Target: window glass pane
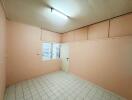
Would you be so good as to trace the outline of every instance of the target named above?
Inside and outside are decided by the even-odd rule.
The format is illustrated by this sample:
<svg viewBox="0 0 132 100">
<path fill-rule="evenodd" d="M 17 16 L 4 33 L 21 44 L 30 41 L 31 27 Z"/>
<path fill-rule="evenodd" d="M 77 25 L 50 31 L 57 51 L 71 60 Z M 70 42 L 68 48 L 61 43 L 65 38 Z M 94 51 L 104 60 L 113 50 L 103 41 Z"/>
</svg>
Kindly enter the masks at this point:
<svg viewBox="0 0 132 100">
<path fill-rule="evenodd" d="M 42 58 L 43 60 L 47 60 L 56 59 L 60 57 L 60 44 L 58 43 L 52 43 L 48 42 L 50 43 L 43 43 L 42 46 Z"/>
<path fill-rule="evenodd" d="M 50 43 L 43 43 L 42 48 L 42 56 L 44 60 L 50 60 L 52 56 L 51 53 L 52 48 L 51 50 L 52 47 L 52 44 Z"/>
<path fill-rule="evenodd" d="M 52 58 L 55 59 L 60 57 L 60 44 L 58 43 L 53 43 Z"/>
</svg>

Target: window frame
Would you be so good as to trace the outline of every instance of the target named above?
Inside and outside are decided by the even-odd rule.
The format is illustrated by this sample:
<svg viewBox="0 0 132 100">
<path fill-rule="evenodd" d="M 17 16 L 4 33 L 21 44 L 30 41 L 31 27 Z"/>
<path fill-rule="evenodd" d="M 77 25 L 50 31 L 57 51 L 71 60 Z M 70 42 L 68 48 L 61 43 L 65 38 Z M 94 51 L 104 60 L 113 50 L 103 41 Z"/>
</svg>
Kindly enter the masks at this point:
<svg viewBox="0 0 132 100">
<path fill-rule="evenodd" d="M 43 50 L 44 52 L 43 48 L 44 49 L 42 46 L 42 53 L 41 51 L 42 55 L 41 58 L 42 56 L 42 60 L 46 61 L 53 60 L 60 59 L 60 53 L 61 47 L 61 43 L 55 42 L 42 42 L 42 43 L 41 47 L 42 45 L 43 47 L 44 43 L 50 43 L 51 45 L 50 52 L 51 54 L 49 55 L 51 55 L 49 59 L 45 59 L 43 52 L 44 54 Z M 59 56 L 55 58 L 53 58 L 53 49 L 54 45 L 53 47 L 54 44 L 59 44 Z"/>
</svg>

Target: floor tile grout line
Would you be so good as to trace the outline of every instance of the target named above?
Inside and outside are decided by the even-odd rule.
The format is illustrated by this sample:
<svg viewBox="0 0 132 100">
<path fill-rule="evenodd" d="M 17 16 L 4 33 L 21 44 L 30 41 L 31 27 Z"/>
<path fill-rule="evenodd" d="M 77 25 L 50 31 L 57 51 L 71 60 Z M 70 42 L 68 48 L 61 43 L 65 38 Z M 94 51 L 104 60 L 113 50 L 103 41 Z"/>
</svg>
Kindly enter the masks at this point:
<svg viewBox="0 0 132 100">
<path fill-rule="evenodd" d="M 54 91 L 51 91 L 50 87 L 49 90 L 55 95 L 57 95 L 52 92 Z M 49 87 L 48 84 L 47 87 Z"/>
<path fill-rule="evenodd" d="M 4 100 L 7 100 L 8 94 L 7 90 L 8 92 L 8 88 L 6 88 L 5 92 L 6 90 L 6 92 L 4 96 Z"/>
<path fill-rule="evenodd" d="M 15 85 L 15 100 L 16 100 L 16 83 Z"/>
<path fill-rule="evenodd" d="M 41 100 L 42 100 L 42 95 L 41 97 L 40 93 L 35 85 L 35 83 L 34 85 L 38 93 L 41 98 Z M 34 79 L 33 81 L 32 79 L 32 83 L 34 83 Z"/>
<path fill-rule="evenodd" d="M 29 79 L 27 82 L 29 91 L 31 95 L 32 100 L 33 100 L 33 96 L 31 92 L 31 90 L 29 86 Z"/>
<path fill-rule="evenodd" d="M 88 95 L 91 90 L 92 92 L 92 88 L 91 86 L 89 90 L 84 97 L 84 100 L 85 100 L 86 96 Z"/>
<path fill-rule="evenodd" d="M 23 87 L 22 86 L 22 82 L 20 85 L 22 89 L 22 95 L 24 100 L 25 100 L 24 95 Z"/>
<path fill-rule="evenodd" d="M 21 83 L 22 90 L 23 94 L 23 99 L 26 100 L 24 95 L 23 84 Z"/>
<path fill-rule="evenodd" d="M 40 82 L 40 79 L 38 82 L 40 85 L 41 86 L 43 87 Z M 47 97 L 49 98 L 48 94 L 46 92 Z"/>
</svg>

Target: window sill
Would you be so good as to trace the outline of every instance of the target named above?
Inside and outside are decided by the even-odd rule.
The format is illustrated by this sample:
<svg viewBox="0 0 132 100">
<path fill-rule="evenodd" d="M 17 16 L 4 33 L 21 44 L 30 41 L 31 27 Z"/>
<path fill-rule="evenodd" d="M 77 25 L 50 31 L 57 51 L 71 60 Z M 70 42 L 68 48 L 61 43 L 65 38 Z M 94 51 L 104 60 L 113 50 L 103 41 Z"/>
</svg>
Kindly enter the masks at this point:
<svg viewBox="0 0 132 100">
<path fill-rule="evenodd" d="M 60 60 L 60 58 L 56 58 L 58 59 L 42 59 L 42 61 L 51 61 Z"/>
</svg>

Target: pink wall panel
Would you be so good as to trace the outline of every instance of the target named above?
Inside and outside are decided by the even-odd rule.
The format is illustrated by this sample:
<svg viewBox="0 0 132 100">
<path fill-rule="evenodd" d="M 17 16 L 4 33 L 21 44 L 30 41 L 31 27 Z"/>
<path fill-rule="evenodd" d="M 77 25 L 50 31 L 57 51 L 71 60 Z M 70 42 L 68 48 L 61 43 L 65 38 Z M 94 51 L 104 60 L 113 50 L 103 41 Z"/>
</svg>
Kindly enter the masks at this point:
<svg viewBox="0 0 132 100">
<path fill-rule="evenodd" d="M 74 31 L 70 31 L 72 32 L 64 33 L 62 38 L 62 42 L 70 42 L 74 41 L 75 35 L 74 37 L 75 33 Z"/>
<path fill-rule="evenodd" d="M 123 96 L 124 96 L 130 100 L 132 100 L 132 61 L 131 63 L 132 55 L 131 53 L 132 49 L 132 36 L 122 37 L 121 36 L 131 35 L 132 33 L 132 27 L 131 29 L 132 23 L 132 14 L 128 14 L 130 15 L 125 15 L 111 20 L 106 21 L 96 24 L 92 25 L 88 27 L 88 39 L 87 41 L 84 39 L 84 35 L 80 34 L 83 32 L 77 30 L 74 31 L 74 35 L 68 34 L 68 38 L 66 33 L 61 37 L 67 39 L 67 40 L 71 39 L 72 41 L 70 44 L 70 70 L 71 72 L 76 74 L 81 77 L 93 82 L 105 88 L 115 92 Z M 81 41 L 79 40 L 84 40 L 83 39 L 86 41 Z M 118 38 L 113 38 L 113 37 L 117 37 Z M 77 31 L 77 35 L 76 32 L 76 31 Z M 107 37 L 109 36 L 110 38 Z M 77 42 L 72 42 L 75 41 Z"/>
<path fill-rule="evenodd" d="M 51 32 L 46 30 L 42 30 L 42 38 L 41 36 L 42 41 L 49 42 L 61 42 L 61 35 L 58 33 Z"/>
<path fill-rule="evenodd" d="M 76 41 L 87 40 L 88 31 L 88 27 L 83 27 L 85 28 L 78 29 L 74 31 L 75 39 L 74 40 Z"/>
<path fill-rule="evenodd" d="M 92 25 L 88 27 L 88 39 L 96 39 L 107 38 L 108 36 L 108 35 L 109 21 L 106 21 Z"/>
<path fill-rule="evenodd" d="M 29 79 L 33 77 L 38 76 L 42 74 L 44 74 L 55 71 L 60 70 L 60 60 L 42 61 L 41 55 L 40 55 L 36 55 L 39 53 L 40 54 L 41 52 L 41 45 L 42 41 L 40 41 L 41 32 L 40 28 L 34 27 L 27 25 L 14 22 L 10 21 L 8 21 L 7 24 L 8 43 L 8 47 L 7 54 L 8 52 L 7 67 L 7 85 L 8 85 L 24 80 Z M 50 38 L 48 39 L 53 39 L 53 36 L 52 38 L 48 37 Z"/>
<path fill-rule="evenodd" d="M 74 42 L 70 44 L 70 72 L 82 77 L 83 78 L 93 82 L 107 89 L 108 89 L 128 98 L 131 100 L 132 98 L 132 60 L 131 62 L 132 56 L 132 52 L 131 54 L 132 48 L 132 41 L 132 37 L 123 37 L 125 38 L 106 39 L 82 41 L 83 42 Z"/>
<path fill-rule="evenodd" d="M 127 15 L 126 15 L 116 18 L 112 19 L 110 22 L 110 37 L 116 37 L 121 36 L 132 35 L 132 13 Z"/>
</svg>

